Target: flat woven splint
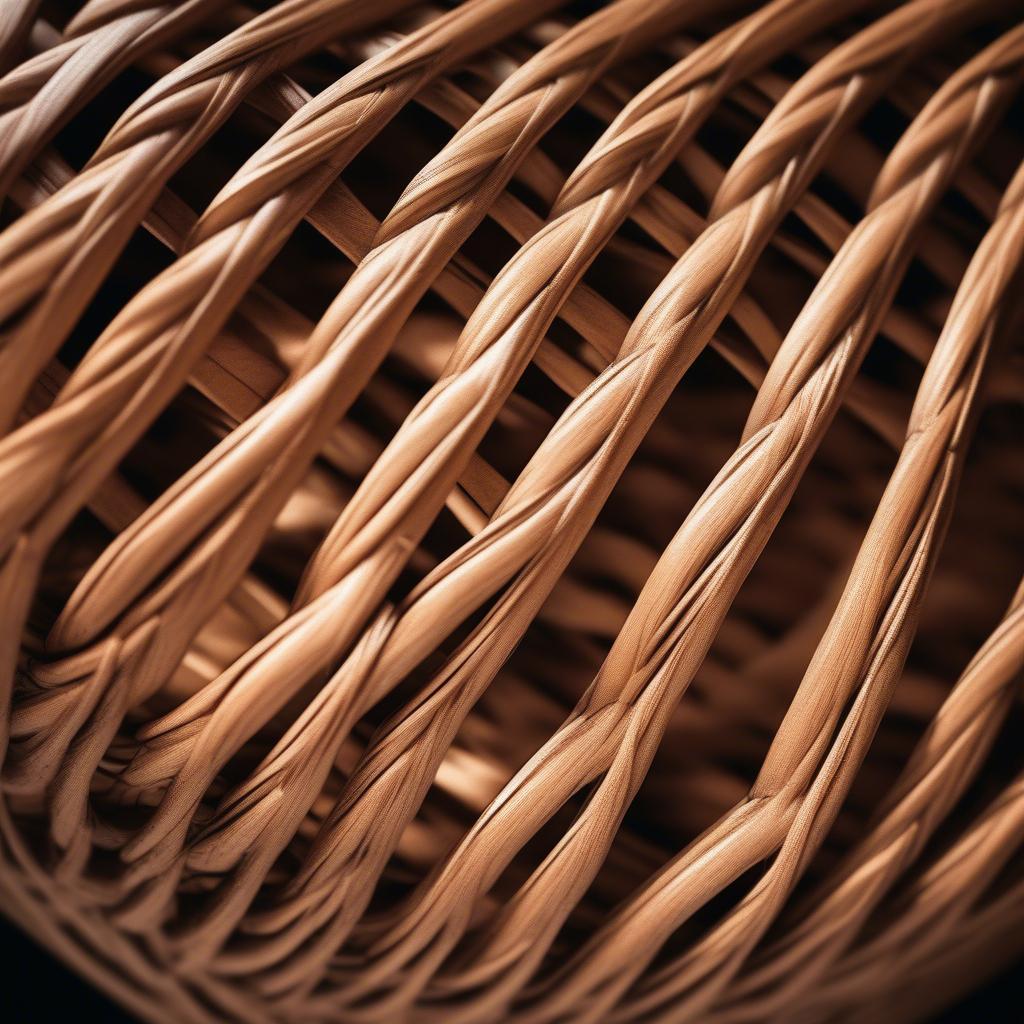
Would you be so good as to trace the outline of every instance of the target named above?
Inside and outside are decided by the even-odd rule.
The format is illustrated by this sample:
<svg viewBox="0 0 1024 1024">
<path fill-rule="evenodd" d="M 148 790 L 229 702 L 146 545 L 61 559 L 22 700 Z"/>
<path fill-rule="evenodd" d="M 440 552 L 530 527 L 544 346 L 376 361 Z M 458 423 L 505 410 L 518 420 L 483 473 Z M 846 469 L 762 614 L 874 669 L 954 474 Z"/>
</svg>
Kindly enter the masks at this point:
<svg viewBox="0 0 1024 1024">
<path fill-rule="evenodd" d="M 0 0 L 0 910 L 137 1017 L 162 1024 L 706 1024 L 924 1021 L 1024 954 L 1024 20 L 1021 0 L 241 0 Z"/>
</svg>

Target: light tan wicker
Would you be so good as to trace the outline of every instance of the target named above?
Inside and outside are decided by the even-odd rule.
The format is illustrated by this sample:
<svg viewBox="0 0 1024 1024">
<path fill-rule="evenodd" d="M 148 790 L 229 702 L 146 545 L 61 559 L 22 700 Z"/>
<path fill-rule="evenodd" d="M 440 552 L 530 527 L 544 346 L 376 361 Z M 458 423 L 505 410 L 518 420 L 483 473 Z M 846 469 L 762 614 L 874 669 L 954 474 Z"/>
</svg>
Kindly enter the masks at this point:
<svg viewBox="0 0 1024 1024">
<path fill-rule="evenodd" d="M 1024 953 L 1024 707 L 1024 356 L 1020 291 L 1024 246 L 1024 12 L 1016 0 L 621 0 L 590 4 L 537 0 L 290 0 L 229 5 L 212 0 L 0 0 L 0 678 L 3 715 L 0 887 L 3 911 L 140 1018 L 163 1022 L 710 1022 L 923 1020 Z"/>
</svg>

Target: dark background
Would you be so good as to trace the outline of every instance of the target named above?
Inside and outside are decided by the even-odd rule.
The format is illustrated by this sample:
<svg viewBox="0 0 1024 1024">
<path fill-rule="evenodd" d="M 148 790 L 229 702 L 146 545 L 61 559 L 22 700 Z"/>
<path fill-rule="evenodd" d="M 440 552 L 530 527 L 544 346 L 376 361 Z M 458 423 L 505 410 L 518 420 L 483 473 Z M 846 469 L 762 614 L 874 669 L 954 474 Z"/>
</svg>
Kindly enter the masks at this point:
<svg viewBox="0 0 1024 1024">
<path fill-rule="evenodd" d="M 0 956 L 2 983 L 0 999 L 0 1016 L 10 1024 L 47 1024 L 67 1019 L 70 1013 L 75 1020 L 95 1021 L 104 1024 L 136 1024 L 136 1020 L 82 981 L 12 925 L 0 917 Z M 996 979 L 984 989 L 935 1019 L 932 1024 L 963 1024 L 983 1021 L 987 1024 L 1018 1024 L 1022 1020 L 1021 1004 L 1024 999 L 1024 965 L 1020 965 Z"/>
</svg>

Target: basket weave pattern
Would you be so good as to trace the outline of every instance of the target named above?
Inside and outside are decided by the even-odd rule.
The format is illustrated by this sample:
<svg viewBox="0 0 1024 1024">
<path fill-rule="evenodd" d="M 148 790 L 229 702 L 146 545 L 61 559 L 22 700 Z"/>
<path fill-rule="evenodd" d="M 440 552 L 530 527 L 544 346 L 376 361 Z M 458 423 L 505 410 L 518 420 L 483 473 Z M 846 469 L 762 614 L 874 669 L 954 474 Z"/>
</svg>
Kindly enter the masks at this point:
<svg viewBox="0 0 1024 1024">
<path fill-rule="evenodd" d="M 1020 288 L 1024 251 L 1024 27 L 1019 6 L 998 0 L 771 0 L 623 0 L 585 5 L 546 0 L 290 0 L 231 6 L 212 0 L 0 0 L 0 706 L 2 710 L 1 909 L 141 1018 L 167 1022 L 809 1021 L 922 1019 L 1024 950 L 1024 710 L 1024 358 Z"/>
</svg>

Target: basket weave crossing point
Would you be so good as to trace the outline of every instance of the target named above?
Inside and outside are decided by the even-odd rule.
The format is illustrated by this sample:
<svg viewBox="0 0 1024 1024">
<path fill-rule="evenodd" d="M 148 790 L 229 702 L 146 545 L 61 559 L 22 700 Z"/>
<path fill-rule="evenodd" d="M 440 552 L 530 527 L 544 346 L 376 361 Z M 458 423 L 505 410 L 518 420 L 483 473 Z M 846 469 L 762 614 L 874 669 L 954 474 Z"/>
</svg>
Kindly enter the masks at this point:
<svg viewBox="0 0 1024 1024">
<path fill-rule="evenodd" d="M 0 911 L 141 1020 L 170 1024 L 586 1024 L 924 1021 L 1024 955 L 1024 7 L 1019 0 L 127 0 L 0 0 Z"/>
</svg>

